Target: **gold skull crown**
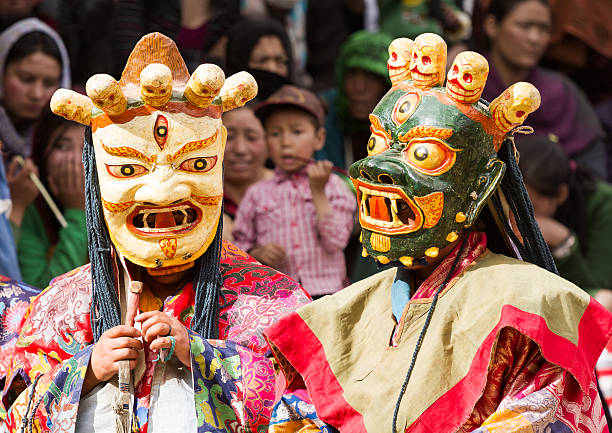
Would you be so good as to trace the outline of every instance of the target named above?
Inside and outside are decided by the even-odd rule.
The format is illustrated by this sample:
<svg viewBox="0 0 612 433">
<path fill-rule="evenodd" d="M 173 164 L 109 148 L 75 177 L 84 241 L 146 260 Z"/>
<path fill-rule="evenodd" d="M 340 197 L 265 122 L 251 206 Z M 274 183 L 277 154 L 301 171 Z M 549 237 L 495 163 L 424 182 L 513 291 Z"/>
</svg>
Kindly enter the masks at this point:
<svg viewBox="0 0 612 433">
<path fill-rule="evenodd" d="M 454 104 L 470 117 L 475 117 L 495 138 L 496 148 L 498 148 L 503 136 L 514 128 L 522 124 L 529 114 L 538 109 L 541 99 L 538 90 L 531 83 L 521 82 L 513 84 L 487 106 L 480 98 L 485 86 L 489 69 L 487 60 L 481 55 L 472 51 L 460 52 L 453 61 L 446 80 L 446 87 L 442 87 L 445 80 L 447 56 L 447 45 L 441 37 L 432 33 L 424 33 L 412 40 L 405 38 L 394 39 L 389 47 L 388 71 L 393 87 L 399 87 L 408 81 L 410 85 L 422 90 L 428 90 L 438 86 L 449 102 Z"/>
<path fill-rule="evenodd" d="M 172 40 L 160 33 L 152 33 L 143 37 L 128 59 L 120 81 L 107 74 L 95 74 L 86 83 L 86 96 L 67 89 L 59 89 L 52 97 L 50 105 L 53 112 L 70 120 L 89 126 L 95 126 L 99 122 L 107 122 L 124 115 L 131 109 L 148 106 L 157 109 L 171 109 L 188 113 L 193 109 L 208 109 L 225 112 L 241 106 L 257 95 L 257 83 L 249 73 L 243 71 L 226 78 L 221 68 L 213 64 L 202 64 L 190 76 L 186 66 Z M 167 49 L 159 49 L 159 44 L 166 45 Z"/>
</svg>

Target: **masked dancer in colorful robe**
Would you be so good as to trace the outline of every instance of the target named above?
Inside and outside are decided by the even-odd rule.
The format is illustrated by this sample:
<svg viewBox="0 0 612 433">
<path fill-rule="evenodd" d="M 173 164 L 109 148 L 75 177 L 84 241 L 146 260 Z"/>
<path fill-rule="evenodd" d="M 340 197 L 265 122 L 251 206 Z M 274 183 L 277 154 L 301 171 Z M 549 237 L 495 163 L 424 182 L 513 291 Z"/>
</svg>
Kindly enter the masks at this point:
<svg viewBox="0 0 612 433">
<path fill-rule="evenodd" d="M 270 429 L 274 433 L 303 431 L 396 432 L 607 432 L 593 371 L 595 362 L 612 333 L 612 315 L 581 290 L 555 274 L 554 263 L 539 232 L 517 166 L 512 137 L 528 114 L 539 107 L 538 89 L 528 83 L 516 83 L 489 104 L 480 97 L 489 70 L 485 58 L 473 52 L 461 52 L 453 61 L 445 88 L 446 45 L 440 37 L 424 33 L 414 40 L 398 39 L 389 46 L 389 71 L 393 85 L 370 115 L 372 133 L 367 144 L 369 155 L 349 168 L 359 198 L 362 251 L 388 269 L 288 315 L 265 332 L 283 371 L 286 390 L 275 408 Z"/>
<path fill-rule="evenodd" d="M 241 106 L 256 95 L 258 85 L 248 73 L 238 73 L 225 79 L 222 69 L 212 64 L 201 65 L 190 75 L 173 41 L 156 32 L 146 36 L 135 46 L 119 82 L 107 75 L 95 75 L 86 83 L 87 97 L 65 89 L 57 90 L 51 102 L 53 112 L 87 126 L 83 158 L 86 176 L 86 208 L 91 264 L 56 278 L 44 292 L 34 300 L 26 314 L 7 375 L 5 394 L 22 379 L 28 386 L 4 414 L 1 431 L 15 432 L 27 427 L 35 431 L 74 432 L 237 432 L 266 430 L 274 399 L 274 369 L 261 331 L 309 299 L 301 287 L 288 277 L 260 264 L 229 243 L 222 243 L 222 172 L 226 130 L 221 121 L 222 112 Z"/>
</svg>

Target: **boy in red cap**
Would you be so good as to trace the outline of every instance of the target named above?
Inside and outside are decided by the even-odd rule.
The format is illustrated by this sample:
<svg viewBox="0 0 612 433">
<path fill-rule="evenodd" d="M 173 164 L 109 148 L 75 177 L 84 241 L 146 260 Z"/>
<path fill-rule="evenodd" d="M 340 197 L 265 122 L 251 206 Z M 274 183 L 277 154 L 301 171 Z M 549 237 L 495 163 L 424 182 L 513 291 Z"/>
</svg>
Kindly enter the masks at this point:
<svg viewBox="0 0 612 433">
<path fill-rule="evenodd" d="M 324 110 L 318 98 L 309 91 L 286 84 L 273 94 L 254 111 L 264 125 L 269 154 L 276 168 L 273 178 L 254 185 L 248 190 L 237 213 L 234 231 L 235 244 L 247 251 L 259 261 L 282 271 L 300 281 L 310 294 L 316 297 L 336 292 L 347 284 L 346 268 L 343 251 L 347 244 L 353 225 L 356 200 L 340 178 L 331 175 L 332 165 L 330 161 L 313 161 L 313 154 L 325 144 Z"/>
</svg>

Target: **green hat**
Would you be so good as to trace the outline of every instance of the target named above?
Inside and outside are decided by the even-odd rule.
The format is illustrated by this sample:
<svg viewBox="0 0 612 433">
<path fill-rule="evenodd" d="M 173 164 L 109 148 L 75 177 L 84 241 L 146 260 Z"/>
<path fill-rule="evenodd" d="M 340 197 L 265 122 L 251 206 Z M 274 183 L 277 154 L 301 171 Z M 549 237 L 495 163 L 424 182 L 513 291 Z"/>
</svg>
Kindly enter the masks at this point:
<svg viewBox="0 0 612 433">
<path fill-rule="evenodd" d="M 374 74 L 378 76 L 390 86 L 390 81 L 387 69 L 388 51 L 388 47 L 394 38 L 385 33 L 377 32 L 359 31 L 352 34 L 341 47 L 335 70 L 335 77 L 338 84 L 343 83 L 346 70 L 352 68 L 358 68 Z"/>
</svg>

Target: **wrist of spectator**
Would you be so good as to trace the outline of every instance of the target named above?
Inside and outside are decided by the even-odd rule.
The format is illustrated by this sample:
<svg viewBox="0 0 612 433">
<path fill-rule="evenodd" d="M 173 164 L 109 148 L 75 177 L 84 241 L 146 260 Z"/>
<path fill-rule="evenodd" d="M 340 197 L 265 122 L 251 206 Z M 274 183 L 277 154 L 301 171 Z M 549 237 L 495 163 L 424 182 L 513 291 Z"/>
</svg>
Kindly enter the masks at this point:
<svg viewBox="0 0 612 433">
<path fill-rule="evenodd" d="M 576 242 L 576 237 L 571 231 L 568 236 L 557 246 L 551 249 L 552 256 L 556 259 L 563 259 L 569 256 L 572 252 L 572 248 Z"/>
</svg>

